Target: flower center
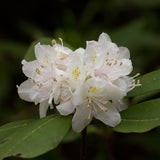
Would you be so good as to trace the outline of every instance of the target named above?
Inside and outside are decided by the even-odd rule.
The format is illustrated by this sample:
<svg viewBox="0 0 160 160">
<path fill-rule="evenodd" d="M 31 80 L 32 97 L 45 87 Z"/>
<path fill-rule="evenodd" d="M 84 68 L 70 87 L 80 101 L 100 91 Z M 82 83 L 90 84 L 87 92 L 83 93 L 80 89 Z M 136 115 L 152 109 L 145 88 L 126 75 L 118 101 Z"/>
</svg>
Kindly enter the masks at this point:
<svg viewBox="0 0 160 160">
<path fill-rule="evenodd" d="M 72 76 L 75 80 L 76 81 L 77 81 L 79 76 L 81 73 L 80 69 L 78 68 L 80 67 L 76 67 L 72 72 Z"/>
</svg>

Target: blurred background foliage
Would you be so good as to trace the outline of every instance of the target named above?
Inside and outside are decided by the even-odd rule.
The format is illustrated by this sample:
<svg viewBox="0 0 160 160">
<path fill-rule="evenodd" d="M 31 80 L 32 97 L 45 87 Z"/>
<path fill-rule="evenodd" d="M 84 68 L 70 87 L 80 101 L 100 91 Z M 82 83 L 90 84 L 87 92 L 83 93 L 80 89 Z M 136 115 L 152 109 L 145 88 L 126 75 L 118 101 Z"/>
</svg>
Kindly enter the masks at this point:
<svg viewBox="0 0 160 160">
<path fill-rule="evenodd" d="M 85 40 L 97 40 L 100 33 L 105 32 L 109 34 L 113 42 L 117 43 L 120 46 L 124 46 L 128 47 L 131 53 L 131 58 L 133 62 L 134 69 L 132 74 L 139 72 L 143 74 L 160 68 L 160 0 L 83 0 L 79 1 L 59 0 L 55 0 L 53 1 L 22 1 L 18 2 L 14 1 L 2 1 L 0 7 L 0 92 L 0 123 L 1 125 L 8 122 L 35 117 L 38 117 L 38 106 L 35 107 L 33 103 L 28 103 L 20 100 L 17 94 L 16 86 L 26 79 L 21 70 L 21 62 L 31 42 L 40 40 L 43 37 L 51 37 L 55 38 L 60 37 L 74 48 L 81 47 L 85 47 Z M 160 128 L 157 128 L 147 133 L 137 134 L 122 134 L 114 132 L 102 124 L 89 130 L 88 141 L 88 155 L 87 159 L 96 160 L 107 160 L 105 159 L 116 160 L 122 159 L 129 160 L 156 160 L 160 159 Z M 78 159 L 79 155 L 80 135 L 70 132 L 62 143 L 57 149 L 39 157 L 33 160 L 48 160 L 52 159 L 65 160 L 73 160 Z M 152 97 L 159 97 L 159 92 Z M 10 160 L 17 159 L 12 157 Z"/>
</svg>

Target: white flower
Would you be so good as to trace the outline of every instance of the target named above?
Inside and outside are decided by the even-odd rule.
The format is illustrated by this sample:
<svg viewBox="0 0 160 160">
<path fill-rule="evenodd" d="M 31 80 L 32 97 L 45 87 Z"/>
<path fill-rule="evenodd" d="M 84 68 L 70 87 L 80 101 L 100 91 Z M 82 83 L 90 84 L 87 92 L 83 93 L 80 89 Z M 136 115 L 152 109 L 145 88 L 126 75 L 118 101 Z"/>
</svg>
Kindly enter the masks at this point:
<svg viewBox="0 0 160 160">
<path fill-rule="evenodd" d="M 105 78 L 112 81 L 122 76 L 128 75 L 132 70 L 132 64 L 130 59 L 129 61 L 130 55 L 130 54 L 127 48 L 123 47 L 119 47 L 114 43 L 112 43 L 107 34 L 103 33 L 99 36 L 99 38 L 98 42 L 94 41 L 88 41 L 87 43 L 87 47 L 85 53 L 85 63 L 92 76 L 99 76 L 103 78 Z"/>
<path fill-rule="evenodd" d="M 41 118 L 46 116 L 46 114 L 49 104 L 51 108 L 53 108 L 52 101 L 54 98 L 54 103 L 57 104 L 61 101 L 60 100 L 61 90 L 66 86 L 66 82 L 64 81 L 65 73 L 68 63 L 68 59 L 69 55 L 73 52 L 71 50 L 58 44 L 52 45 L 54 46 L 44 45 L 40 45 L 40 43 L 38 43 L 35 47 L 35 52 L 36 60 L 30 62 L 26 62 L 25 60 L 22 61 L 23 67 L 22 69 L 24 73 L 28 78 L 28 80 L 27 80 L 21 84 L 18 88 L 18 93 L 20 97 L 24 100 L 31 102 L 40 103 L 40 116 Z"/>
<path fill-rule="evenodd" d="M 85 77 L 85 71 L 83 59 L 84 49 L 80 48 L 78 49 L 72 53 L 72 54 L 69 58 L 68 67 L 66 71 L 67 71 L 67 77 L 65 81 L 67 82 L 68 86 L 65 88 L 68 89 L 70 92 L 70 94 L 65 94 L 68 96 L 64 96 L 67 98 L 64 98 L 63 93 L 61 99 L 62 100 L 58 106 L 57 107 L 57 108 L 61 115 L 66 115 L 71 114 L 74 110 L 76 106 L 72 103 L 72 98 L 74 95 L 74 93 L 79 86 L 84 83 Z M 67 90 L 66 91 L 67 93 Z"/>
<path fill-rule="evenodd" d="M 83 130 L 91 121 L 93 117 L 100 120 L 107 125 L 114 127 L 116 125 L 120 122 L 120 115 L 118 110 L 117 109 L 117 104 L 118 100 L 123 98 L 125 95 L 125 91 L 121 90 L 116 86 L 111 83 L 106 81 L 106 80 L 95 77 L 96 78 L 91 78 L 86 81 L 76 92 L 73 98 L 73 103 L 77 106 L 76 109 L 72 122 L 72 127 L 74 131 L 79 132 Z"/>
<path fill-rule="evenodd" d="M 74 52 L 68 48 L 63 46 L 63 41 L 61 40 L 62 45 L 58 44 L 53 40 L 54 46 L 36 44 L 35 51 L 36 60 L 29 62 L 22 60 L 24 74 L 29 78 L 19 86 L 18 91 L 20 97 L 25 100 L 31 102 L 40 103 L 39 111 L 40 113 L 40 118 L 45 117 L 49 106 L 53 109 L 52 100 L 61 115 L 67 115 L 74 113 L 72 121 L 72 127 L 75 132 L 80 132 L 92 121 L 93 117 L 101 121 L 105 124 L 113 127 L 120 123 L 121 119 L 119 112 L 127 108 L 125 101 L 123 99 L 126 94 L 136 86 L 140 86 L 141 85 L 139 81 L 135 82 L 134 78 L 140 74 L 132 77 L 127 76 L 132 72 L 132 63 L 130 59 L 130 54 L 128 49 L 124 47 L 119 47 L 111 41 L 110 37 L 106 33 L 102 33 L 99 37 L 98 41 L 88 41 L 87 43 L 86 50 L 80 48 L 74 51 Z"/>
</svg>

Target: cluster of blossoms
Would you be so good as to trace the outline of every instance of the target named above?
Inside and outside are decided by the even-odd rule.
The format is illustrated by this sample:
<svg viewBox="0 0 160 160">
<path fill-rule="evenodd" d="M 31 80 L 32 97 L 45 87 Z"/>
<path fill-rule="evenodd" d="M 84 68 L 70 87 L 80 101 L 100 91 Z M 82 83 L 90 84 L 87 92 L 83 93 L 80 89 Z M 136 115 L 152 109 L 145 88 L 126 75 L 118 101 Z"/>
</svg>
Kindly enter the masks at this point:
<svg viewBox="0 0 160 160">
<path fill-rule="evenodd" d="M 18 95 L 24 100 L 31 102 L 40 103 L 39 110 L 41 118 L 45 117 L 49 106 L 51 108 L 55 106 L 61 115 L 68 115 L 74 113 L 72 121 L 72 127 L 74 131 L 81 132 L 91 121 L 94 117 L 106 124 L 113 127 L 120 123 L 121 120 L 119 112 L 127 108 L 123 98 L 126 94 L 136 86 L 140 86 L 139 81 L 135 82 L 134 78 L 139 75 L 132 77 L 127 76 L 132 70 L 132 64 L 130 58 L 130 54 L 128 49 L 124 47 L 119 47 L 111 41 L 110 37 L 106 33 L 102 33 L 99 37 L 98 41 L 87 41 L 86 49 L 80 48 L 74 51 L 68 48 L 63 46 L 63 41 L 61 39 L 61 45 L 56 43 L 53 39 L 53 46 L 47 45 L 41 45 L 39 42 L 35 47 L 35 52 L 36 60 L 29 62 L 22 60 L 24 74 L 29 78 L 18 87 Z"/>
</svg>

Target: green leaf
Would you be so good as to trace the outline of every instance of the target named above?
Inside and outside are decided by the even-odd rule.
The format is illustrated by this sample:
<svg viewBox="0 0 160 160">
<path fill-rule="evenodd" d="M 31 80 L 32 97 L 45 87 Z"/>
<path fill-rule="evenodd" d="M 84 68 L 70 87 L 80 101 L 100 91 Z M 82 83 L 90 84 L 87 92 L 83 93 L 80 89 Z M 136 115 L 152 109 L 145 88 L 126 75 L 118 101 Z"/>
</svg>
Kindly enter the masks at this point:
<svg viewBox="0 0 160 160">
<path fill-rule="evenodd" d="M 144 102 L 136 105 L 122 112 L 121 113 L 121 119 L 122 117 L 121 123 L 114 128 L 115 131 L 120 132 L 127 133 L 131 132 L 135 132 L 139 133 L 148 131 L 158 126 L 160 126 L 160 98 L 157 99 Z"/>
<path fill-rule="evenodd" d="M 135 89 L 128 93 L 128 97 L 135 97 L 142 96 L 144 98 L 146 94 L 146 97 L 148 97 L 148 94 L 151 94 L 149 93 L 153 94 L 153 91 L 158 92 L 156 93 L 160 92 L 160 70 L 155 70 L 157 71 L 154 71 L 150 73 L 146 74 L 141 78 L 142 77 L 136 79 L 139 79 L 142 85 L 143 86 L 137 87 Z"/>
<path fill-rule="evenodd" d="M 68 117 L 57 115 L 53 115 L 49 116 L 45 117 L 47 118 L 39 119 L 34 119 L 26 120 L 15 122 L 10 123 L 0 127 L 0 159 L 11 156 L 17 156 L 25 158 L 30 158 L 38 156 L 46 152 L 55 148 L 62 140 L 68 131 L 71 125 L 71 117 L 66 116 Z"/>
</svg>

